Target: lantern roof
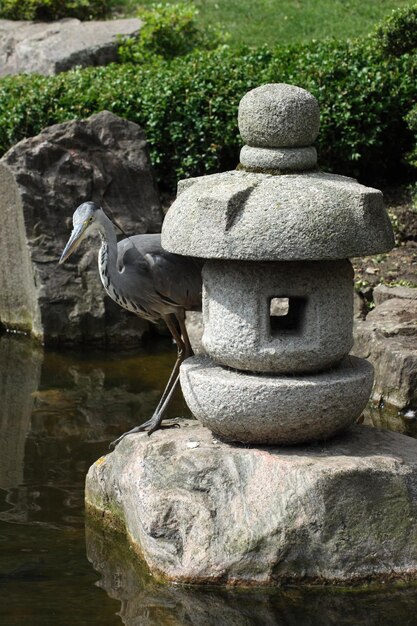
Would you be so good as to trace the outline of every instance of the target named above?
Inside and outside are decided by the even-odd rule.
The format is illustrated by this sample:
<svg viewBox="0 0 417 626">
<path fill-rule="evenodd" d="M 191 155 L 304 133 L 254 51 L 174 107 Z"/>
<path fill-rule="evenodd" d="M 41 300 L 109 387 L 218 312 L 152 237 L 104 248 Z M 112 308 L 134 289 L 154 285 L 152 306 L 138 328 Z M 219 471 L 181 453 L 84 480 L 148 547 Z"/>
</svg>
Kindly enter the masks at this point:
<svg viewBox="0 0 417 626">
<path fill-rule="evenodd" d="M 316 99 L 304 89 L 284 84 L 268 84 L 253 90 L 244 96 L 239 105 L 239 127 L 246 144 L 242 149 L 240 170 L 183 180 L 179 184 L 177 198 L 167 213 L 162 230 L 162 243 L 165 249 L 175 253 L 205 258 L 236 259 L 263 261 L 323 260 L 339 259 L 385 252 L 394 246 L 394 236 L 381 191 L 361 185 L 355 179 L 318 171 L 316 164 L 317 154 L 312 142 L 316 139 L 319 127 L 319 107 Z"/>
</svg>

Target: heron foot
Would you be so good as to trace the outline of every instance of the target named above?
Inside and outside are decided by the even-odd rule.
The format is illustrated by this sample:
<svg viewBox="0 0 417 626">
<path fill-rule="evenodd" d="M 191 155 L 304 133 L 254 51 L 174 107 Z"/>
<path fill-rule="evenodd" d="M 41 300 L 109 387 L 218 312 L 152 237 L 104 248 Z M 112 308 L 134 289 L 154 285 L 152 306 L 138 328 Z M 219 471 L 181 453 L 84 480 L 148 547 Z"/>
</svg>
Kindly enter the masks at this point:
<svg viewBox="0 0 417 626">
<path fill-rule="evenodd" d="M 142 429 L 143 431 L 145 426 L 147 431 L 148 437 L 154 432 L 159 429 L 172 428 L 179 428 L 180 426 L 178 419 L 167 420 L 162 423 L 162 416 L 155 414 L 153 417 L 142 425 Z"/>
<path fill-rule="evenodd" d="M 178 419 L 169 420 L 162 424 L 162 418 L 159 414 L 155 414 L 153 417 L 142 424 L 137 426 L 126 432 L 116 439 L 109 444 L 109 450 L 113 451 L 123 438 L 128 435 L 147 431 L 147 434 L 150 435 L 158 429 L 171 428 L 180 426 Z"/>
</svg>

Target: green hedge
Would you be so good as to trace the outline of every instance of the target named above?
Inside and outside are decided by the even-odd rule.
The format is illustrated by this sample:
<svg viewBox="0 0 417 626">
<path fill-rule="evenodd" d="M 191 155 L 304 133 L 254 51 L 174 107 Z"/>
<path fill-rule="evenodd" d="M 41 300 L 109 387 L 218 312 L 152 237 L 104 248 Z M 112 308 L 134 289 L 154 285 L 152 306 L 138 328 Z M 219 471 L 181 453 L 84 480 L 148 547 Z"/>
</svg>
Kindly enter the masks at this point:
<svg viewBox="0 0 417 626">
<path fill-rule="evenodd" d="M 109 0 L 0 0 L 0 18 L 15 20 L 34 20 L 47 21 L 58 20 L 62 18 L 76 18 L 83 20 L 99 19 L 107 15 L 110 11 Z"/>
<path fill-rule="evenodd" d="M 158 178 L 163 188 L 174 190 L 177 179 L 236 167 L 240 142 L 237 126 L 237 105 L 246 91 L 265 82 L 287 82 L 306 88 L 318 98 L 321 108 L 321 128 L 319 138 L 319 162 L 322 168 L 358 177 L 365 182 L 377 184 L 403 174 L 406 155 L 413 151 L 415 137 L 405 119 L 416 102 L 417 86 L 417 58 L 414 52 L 398 56 L 383 56 L 373 37 L 357 42 L 329 42 L 274 49 L 236 50 L 225 46 L 211 51 L 200 51 L 170 60 L 159 59 L 140 65 L 124 64 L 98 68 L 79 69 L 51 77 L 30 76 L 8 77 L 0 80 L 0 151 L 4 152 L 18 140 L 38 133 L 43 127 L 70 119 L 86 117 L 104 108 L 138 123 L 145 128 Z"/>
<path fill-rule="evenodd" d="M 375 35 L 375 41 L 385 55 L 399 56 L 405 53 L 414 51 L 417 46 L 417 4 L 410 7 L 398 9 L 392 12 L 392 14 L 377 27 Z"/>
<path fill-rule="evenodd" d="M 119 46 L 119 55 L 122 63 L 141 63 L 153 61 L 157 56 L 161 59 L 170 59 L 188 54 L 197 49 L 202 50 L 209 50 L 218 47 L 226 37 L 211 25 L 203 30 L 197 23 L 198 9 L 189 1 L 173 4 L 155 4 L 150 8 L 141 8 L 137 15 L 142 20 L 143 25 L 138 35 L 127 39 Z"/>
<path fill-rule="evenodd" d="M 406 117 L 406 121 L 414 137 L 413 147 L 412 148 L 407 156 L 407 161 L 415 168 L 417 168 L 417 103 L 409 112 Z"/>
</svg>

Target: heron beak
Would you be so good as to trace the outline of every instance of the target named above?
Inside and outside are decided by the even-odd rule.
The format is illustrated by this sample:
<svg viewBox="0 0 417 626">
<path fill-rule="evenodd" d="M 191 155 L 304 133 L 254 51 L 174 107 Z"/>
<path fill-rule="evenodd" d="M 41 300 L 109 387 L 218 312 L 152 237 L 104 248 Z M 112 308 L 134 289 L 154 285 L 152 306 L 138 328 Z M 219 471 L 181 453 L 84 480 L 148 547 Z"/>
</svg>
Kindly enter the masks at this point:
<svg viewBox="0 0 417 626">
<path fill-rule="evenodd" d="M 60 264 L 64 263 L 69 257 L 78 247 L 84 237 L 83 236 L 87 226 L 84 222 L 74 227 L 70 237 L 62 253 L 59 263 Z"/>
</svg>

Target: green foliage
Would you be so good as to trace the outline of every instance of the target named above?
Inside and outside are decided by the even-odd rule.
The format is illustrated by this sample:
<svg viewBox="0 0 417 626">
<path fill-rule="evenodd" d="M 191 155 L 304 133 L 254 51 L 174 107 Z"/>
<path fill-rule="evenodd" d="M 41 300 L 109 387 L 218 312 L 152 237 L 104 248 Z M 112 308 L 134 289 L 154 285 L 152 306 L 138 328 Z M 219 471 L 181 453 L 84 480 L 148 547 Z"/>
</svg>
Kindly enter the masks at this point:
<svg viewBox="0 0 417 626">
<path fill-rule="evenodd" d="M 198 12 L 194 5 L 190 2 L 180 2 L 176 4 L 156 4 L 147 9 L 142 8 L 137 15 L 144 23 L 139 35 L 125 40 L 118 49 L 121 62 L 143 63 L 152 61 L 156 58 L 171 59 L 178 56 L 186 55 L 196 49 L 213 49 L 220 44 L 221 36 L 211 25 L 204 31 L 197 26 L 196 19 Z"/>
<path fill-rule="evenodd" d="M 412 150 L 408 153 L 407 158 L 408 162 L 414 167 L 417 168 L 417 103 L 409 112 L 406 116 L 405 119 L 408 125 L 414 136 L 414 145 Z"/>
<path fill-rule="evenodd" d="M 406 53 L 411 52 L 417 48 L 417 3 L 413 6 L 399 9 L 392 12 L 391 16 L 382 23 L 376 30 L 376 43 L 386 55 L 399 56 Z"/>
<path fill-rule="evenodd" d="M 321 126 L 319 138 L 319 163 L 329 169 L 358 177 L 367 182 L 376 182 L 386 177 L 394 179 L 403 168 L 405 154 L 412 146 L 412 136 L 404 120 L 410 103 L 417 94 L 416 80 L 417 58 L 407 55 L 387 59 L 382 57 L 373 39 L 367 38 L 353 42 L 313 42 L 300 47 L 279 48 L 271 65 L 273 78 L 304 87 L 317 97 L 321 110 Z"/>
<path fill-rule="evenodd" d="M 314 42 L 300 46 L 262 47 L 257 49 L 221 47 L 211 50 L 196 50 L 186 55 L 167 59 L 158 52 L 149 63 L 111 65 L 107 67 L 79 69 L 51 77 L 29 76 L 10 77 L 0 80 L 0 152 L 4 152 L 18 140 L 38 133 L 43 127 L 70 119 L 86 117 L 105 108 L 142 126 L 146 131 L 152 158 L 161 187 L 172 191 L 178 179 L 236 167 L 241 142 L 237 126 L 237 108 L 240 98 L 250 89 L 267 82 L 287 82 L 306 88 L 317 97 L 321 108 L 321 128 L 319 138 L 319 164 L 324 169 L 358 177 L 365 182 L 374 183 L 395 179 L 413 147 L 413 113 L 409 113 L 417 93 L 417 55 L 388 56 L 381 54 L 373 37 L 354 42 Z"/>
<path fill-rule="evenodd" d="M 66 17 L 77 18 L 81 20 L 87 20 L 100 18 L 105 16 L 109 11 L 109 7 L 108 0 L 2 0 L 0 6 L 0 17 L 5 19 L 18 20 L 35 20 L 48 21 L 57 20 Z"/>
</svg>

